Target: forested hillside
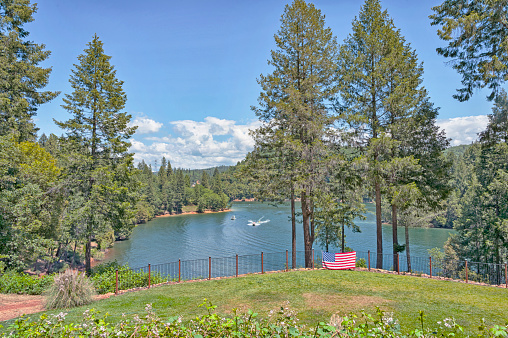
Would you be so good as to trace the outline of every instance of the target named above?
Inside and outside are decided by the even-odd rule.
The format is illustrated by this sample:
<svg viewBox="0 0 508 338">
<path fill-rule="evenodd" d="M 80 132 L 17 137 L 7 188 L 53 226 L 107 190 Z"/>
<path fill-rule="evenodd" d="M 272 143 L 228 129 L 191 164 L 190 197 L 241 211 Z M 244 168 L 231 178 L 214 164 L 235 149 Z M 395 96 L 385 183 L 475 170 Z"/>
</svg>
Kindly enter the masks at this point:
<svg viewBox="0 0 508 338">
<path fill-rule="evenodd" d="M 410 256 L 409 226 L 447 227 L 458 230 L 441 254 L 451 263 L 459 258 L 500 264 L 508 259 L 508 96 L 503 86 L 508 76 L 506 6 L 493 5 L 487 1 L 463 1 L 458 11 L 454 0 L 444 0 L 442 5 L 433 8 L 432 24 L 440 27 L 438 34 L 449 46 L 437 49 L 439 54 L 459 60 L 453 67 L 464 78 L 455 98 L 466 102 L 478 88 L 488 88 L 493 106 L 486 129 L 472 145 L 449 148 L 450 140 L 436 122 L 439 112 L 424 84 L 424 64 L 379 0 L 365 0 L 343 41 L 338 41 L 321 10 L 303 0 L 295 0 L 285 6 L 271 51 L 267 50 L 269 68 L 256 79 L 261 92 L 252 111 L 259 120 L 249 139 L 240 138 L 245 159 L 235 166 L 194 170 L 172 167 L 169 156 L 152 165 L 134 161 L 132 139 L 138 127 L 126 111 L 127 93 L 101 38 L 94 34 L 68 70 L 70 88 L 64 93 L 46 90 L 52 69 L 49 50 L 44 45 L 30 40 L 26 25 L 33 21 L 38 6 L 27 0 L 0 1 L 0 270 L 56 271 L 78 265 L 90 274 L 92 257 L 119 239 L 127 239 L 135 226 L 158 215 L 207 210 L 216 211 L 227 209 L 231 201 L 253 198 L 274 203 L 290 203 L 291 210 L 292 266 L 296 265 L 296 226 L 302 226 L 306 268 L 312 266 L 314 245 L 344 247 L 344 228 L 360 231 L 355 222 L 363 217 L 365 200 L 373 201 L 376 212 L 376 266 L 383 267 L 383 223 L 390 222 L 393 260 L 401 251 Z M 41 134 L 36 125 L 37 108 L 61 95 L 62 120 L 53 119 L 62 136 Z M 404 241 L 398 238 L 398 226 L 406 228 Z"/>
</svg>

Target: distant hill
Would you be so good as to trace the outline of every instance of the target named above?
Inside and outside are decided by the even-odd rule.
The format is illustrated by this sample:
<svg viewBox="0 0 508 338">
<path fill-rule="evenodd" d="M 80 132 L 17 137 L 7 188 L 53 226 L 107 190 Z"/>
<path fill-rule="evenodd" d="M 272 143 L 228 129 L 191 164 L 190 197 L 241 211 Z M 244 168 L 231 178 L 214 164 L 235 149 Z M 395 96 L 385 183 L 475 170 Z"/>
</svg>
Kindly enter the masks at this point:
<svg viewBox="0 0 508 338">
<path fill-rule="evenodd" d="M 462 156 L 465 152 L 471 145 L 472 144 L 469 144 L 465 145 L 460 145 L 447 148 L 444 152 L 446 154 L 451 152 L 452 153 L 457 156 Z"/>
<path fill-rule="evenodd" d="M 178 168 L 182 170 L 184 174 L 189 176 L 191 182 L 196 182 L 196 181 L 201 179 L 203 172 L 205 172 L 211 177 L 212 177 L 216 167 L 220 174 L 221 173 L 225 172 L 232 166 L 227 166 L 224 165 L 220 166 L 203 169 L 184 169 Z"/>
</svg>

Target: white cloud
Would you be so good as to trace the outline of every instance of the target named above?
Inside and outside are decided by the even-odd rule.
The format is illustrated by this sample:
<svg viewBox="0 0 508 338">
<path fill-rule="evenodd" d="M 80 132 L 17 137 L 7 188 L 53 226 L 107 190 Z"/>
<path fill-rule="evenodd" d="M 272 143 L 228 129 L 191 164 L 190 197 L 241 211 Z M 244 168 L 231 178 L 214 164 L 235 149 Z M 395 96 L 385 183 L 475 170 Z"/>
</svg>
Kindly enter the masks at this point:
<svg viewBox="0 0 508 338">
<path fill-rule="evenodd" d="M 192 168 L 205 168 L 220 165 L 233 165 L 244 159 L 246 154 L 253 148 L 254 142 L 249 134 L 249 130 L 260 126 L 260 122 L 254 122 L 247 124 L 239 124 L 235 121 L 211 117 L 207 117 L 202 121 L 184 120 L 169 122 L 173 127 L 173 133 L 162 137 L 145 137 L 144 141 L 132 140 L 131 151 L 135 152 L 135 159 L 139 161 L 143 160 L 148 163 L 153 163 L 160 160 L 163 156 L 170 161 L 173 167 Z"/>
<path fill-rule="evenodd" d="M 456 146 L 462 144 L 470 144 L 478 139 L 478 134 L 485 129 L 488 123 L 488 115 L 479 115 L 475 116 L 461 117 L 437 120 L 438 125 L 445 130 L 447 137 L 451 138 L 451 145 Z"/>
<path fill-rule="evenodd" d="M 157 122 L 149 118 L 143 116 L 139 116 L 129 123 L 129 127 L 136 126 L 138 127 L 136 131 L 136 133 L 141 134 L 153 133 L 158 132 L 163 125 L 163 123 Z"/>
</svg>

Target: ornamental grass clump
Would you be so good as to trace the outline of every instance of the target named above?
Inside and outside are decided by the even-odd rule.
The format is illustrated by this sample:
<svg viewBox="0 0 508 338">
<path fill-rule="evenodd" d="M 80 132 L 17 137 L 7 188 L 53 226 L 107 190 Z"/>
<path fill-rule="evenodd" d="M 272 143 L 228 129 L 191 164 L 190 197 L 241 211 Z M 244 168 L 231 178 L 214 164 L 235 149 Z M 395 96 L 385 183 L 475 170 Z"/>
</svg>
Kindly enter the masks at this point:
<svg viewBox="0 0 508 338">
<path fill-rule="evenodd" d="M 49 288 L 45 294 L 46 298 L 46 309 L 70 308 L 88 304 L 92 302 L 95 294 L 95 290 L 93 285 L 84 273 L 80 273 L 74 270 L 68 270 L 55 276 L 53 285 Z"/>
</svg>

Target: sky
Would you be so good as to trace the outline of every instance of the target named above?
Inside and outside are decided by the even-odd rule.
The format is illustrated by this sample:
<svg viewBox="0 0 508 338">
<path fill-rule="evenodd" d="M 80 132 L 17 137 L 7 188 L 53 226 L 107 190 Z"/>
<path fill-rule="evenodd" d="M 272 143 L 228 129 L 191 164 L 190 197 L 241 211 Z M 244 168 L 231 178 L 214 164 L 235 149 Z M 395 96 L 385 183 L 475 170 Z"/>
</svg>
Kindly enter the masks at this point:
<svg viewBox="0 0 508 338">
<path fill-rule="evenodd" d="M 39 108 L 35 121 L 41 133 L 61 135 L 66 132 L 58 128 L 53 120 L 64 121 L 72 118 L 61 106 L 63 96 L 72 92 L 68 79 L 79 56 L 96 33 L 104 44 L 105 53 L 110 56 L 127 96 L 125 111 L 132 115 L 132 124 L 139 126 L 131 141 L 136 162 L 142 160 L 154 166 L 164 155 L 173 167 L 197 169 L 221 165 L 233 165 L 242 160 L 254 144 L 248 132 L 260 125 L 251 107 L 256 105 L 260 90 L 256 79 L 262 74 L 269 74 L 273 70 L 267 63 L 271 50 L 275 48 L 274 36 L 280 27 L 280 18 L 288 1 L 272 0 L 213 0 L 191 0 L 187 1 L 157 0 L 134 1 L 128 0 L 44 0 L 39 3 L 33 22 L 26 25 L 30 40 L 44 44 L 52 55 L 41 65 L 53 68 L 46 90 L 62 91 L 57 98 Z M 442 1 L 382 0 L 381 5 L 393 19 L 395 25 L 416 52 L 424 67 L 423 86 L 428 90 L 431 100 L 440 110 L 437 124 L 445 130 L 453 145 L 470 144 L 486 126 L 492 103 L 486 100 L 487 91 L 478 91 L 469 101 L 461 103 L 451 97 L 460 86 L 460 77 L 442 56 L 437 55 L 435 48 L 446 45 L 436 36 L 436 28 L 430 25 L 431 6 L 439 5 Z M 340 44 L 351 32 L 351 24 L 364 2 L 357 0 L 315 0 L 314 5 L 326 16 L 325 24 L 330 27 Z"/>
</svg>

